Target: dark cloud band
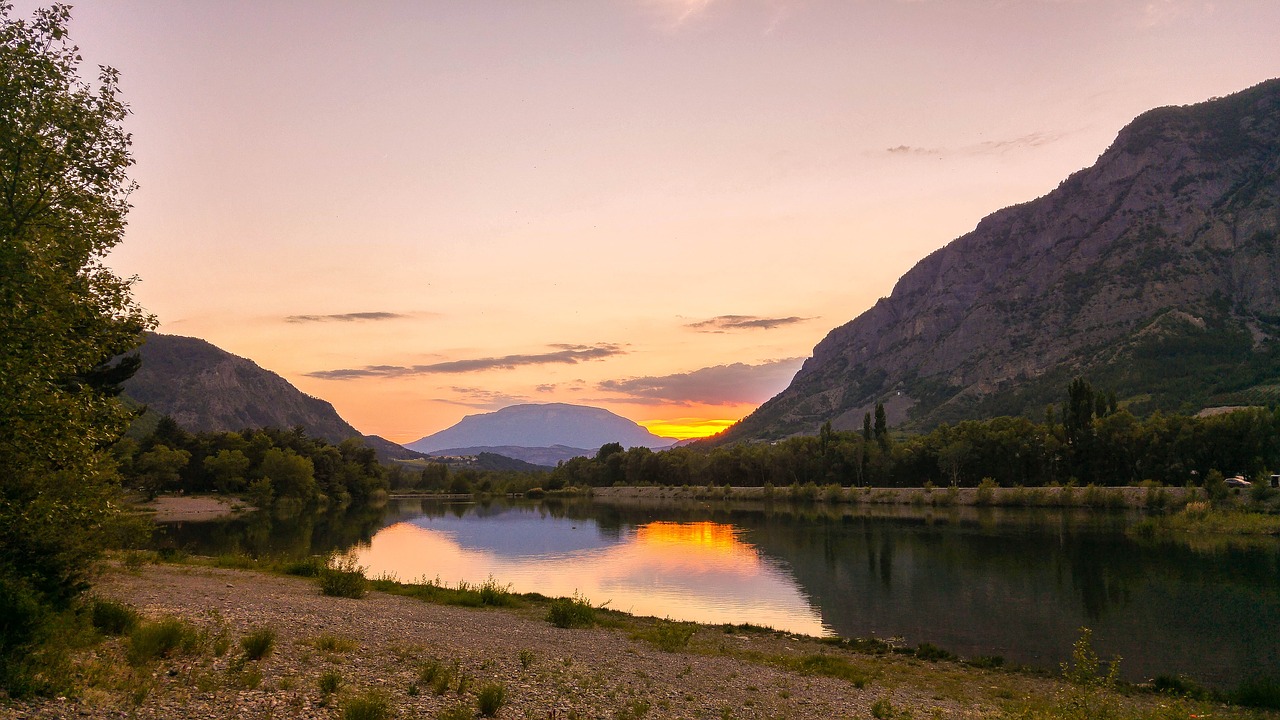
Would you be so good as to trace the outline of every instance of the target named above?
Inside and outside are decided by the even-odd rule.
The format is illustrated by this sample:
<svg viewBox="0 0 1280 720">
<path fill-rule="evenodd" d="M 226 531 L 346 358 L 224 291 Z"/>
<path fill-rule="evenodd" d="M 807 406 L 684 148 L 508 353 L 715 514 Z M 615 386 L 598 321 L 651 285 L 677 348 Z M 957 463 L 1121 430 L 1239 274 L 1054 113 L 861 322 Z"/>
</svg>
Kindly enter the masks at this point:
<svg viewBox="0 0 1280 720">
<path fill-rule="evenodd" d="M 763 402 L 786 387 L 803 362 L 804 358 L 789 358 L 755 365 L 737 363 L 704 368 L 686 373 L 605 381 L 598 384 L 598 389 L 625 395 L 624 402 L 640 404 L 689 404 L 694 403 L 721 405 Z"/>
<path fill-rule="evenodd" d="M 353 313 L 320 315 L 293 315 L 285 317 L 285 322 L 294 323 L 329 322 L 336 322 L 377 321 L 399 319 L 409 317 L 403 314 L 390 312 L 357 312 Z"/>
<path fill-rule="evenodd" d="M 621 346 L 613 344 L 603 344 L 594 346 L 572 345 L 555 345 L 559 351 L 537 354 L 520 354 L 497 357 L 479 358 L 409 366 L 384 365 L 368 366 L 361 368 L 328 370 L 305 373 L 309 377 L 335 380 L 398 377 L 433 374 L 467 373 L 498 369 L 513 369 L 521 366 L 547 364 L 571 364 L 625 354 Z"/>
<path fill-rule="evenodd" d="M 794 316 L 777 318 L 742 315 L 722 315 L 706 320 L 688 324 L 684 326 L 702 332 L 723 332 L 737 330 L 771 329 L 803 322 L 812 319 Z"/>
</svg>

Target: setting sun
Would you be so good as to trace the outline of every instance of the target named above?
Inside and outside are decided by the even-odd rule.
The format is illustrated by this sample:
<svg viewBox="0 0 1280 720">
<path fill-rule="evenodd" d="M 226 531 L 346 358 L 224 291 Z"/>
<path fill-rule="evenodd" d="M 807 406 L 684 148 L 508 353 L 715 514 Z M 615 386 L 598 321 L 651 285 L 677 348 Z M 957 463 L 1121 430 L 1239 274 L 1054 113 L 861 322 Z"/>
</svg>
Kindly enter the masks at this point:
<svg viewBox="0 0 1280 720">
<path fill-rule="evenodd" d="M 637 422 L 656 435 L 682 440 L 709 437 L 729 427 L 735 423 L 737 419 L 678 418 L 659 420 L 643 420 Z"/>
</svg>

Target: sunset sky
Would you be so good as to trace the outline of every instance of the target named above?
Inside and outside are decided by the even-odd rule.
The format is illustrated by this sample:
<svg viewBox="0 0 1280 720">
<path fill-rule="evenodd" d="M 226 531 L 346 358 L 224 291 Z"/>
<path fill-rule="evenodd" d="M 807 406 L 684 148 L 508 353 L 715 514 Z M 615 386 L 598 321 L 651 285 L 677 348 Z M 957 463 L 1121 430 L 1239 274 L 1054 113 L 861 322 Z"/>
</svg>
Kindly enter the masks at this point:
<svg viewBox="0 0 1280 720">
<path fill-rule="evenodd" d="M 1252 0 L 638 0 L 409 2 L 93 0 L 75 3 L 71 31 L 88 64 L 107 63 L 121 70 L 139 184 L 125 242 L 108 260 L 120 273 L 141 277 L 135 294 L 167 333 L 200 337 L 278 373 L 306 392 L 327 399 L 358 429 L 407 443 L 473 414 L 523 402 L 568 402 L 605 407 L 666 435 L 706 434 L 745 414 L 783 388 L 822 336 L 870 307 L 913 264 L 1001 207 L 1035 198 L 1096 159 L 1126 122 L 1147 109 L 1223 96 L 1280 74 L 1280 1 Z M 18 2 L 11 16 L 26 17 L 37 3 Z"/>
</svg>

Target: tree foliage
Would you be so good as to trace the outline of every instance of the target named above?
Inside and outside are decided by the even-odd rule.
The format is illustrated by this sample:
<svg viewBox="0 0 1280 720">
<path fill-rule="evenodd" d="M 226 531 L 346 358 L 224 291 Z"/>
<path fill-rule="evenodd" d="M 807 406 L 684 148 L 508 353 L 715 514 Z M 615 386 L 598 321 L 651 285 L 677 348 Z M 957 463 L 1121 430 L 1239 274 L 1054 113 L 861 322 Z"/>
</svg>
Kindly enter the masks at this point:
<svg viewBox="0 0 1280 720">
<path fill-rule="evenodd" d="M 0 683 L 20 693 L 30 652 L 50 614 L 66 608 L 85 587 L 101 544 L 99 534 L 114 516 L 115 473 L 107 447 L 123 432 L 130 415 L 114 400 L 120 384 L 136 366 L 136 360 L 107 362 L 135 347 L 152 320 L 130 297 L 131 280 L 117 277 L 102 263 L 106 253 L 121 241 L 132 183 L 128 176 L 130 138 L 121 125 L 129 110 L 119 98 L 117 72 L 104 67 L 95 86 L 80 80 L 80 57 L 65 35 L 70 9 L 59 5 L 36 11 L 31 20 L 11 19 L 11 5 L 0 2 L 0 378 L 5 379 L 0 394 L 0 619 Z"/>
</svg>

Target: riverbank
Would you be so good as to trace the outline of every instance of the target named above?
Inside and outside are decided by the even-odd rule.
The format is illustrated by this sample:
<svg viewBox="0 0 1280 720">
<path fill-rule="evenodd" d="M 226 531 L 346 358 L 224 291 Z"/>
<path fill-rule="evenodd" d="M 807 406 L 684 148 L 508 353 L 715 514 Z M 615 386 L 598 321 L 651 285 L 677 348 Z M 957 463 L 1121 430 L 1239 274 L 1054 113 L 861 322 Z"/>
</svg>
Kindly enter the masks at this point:
<svg viewBox="0 0 1280 720">
<path fill-rule="evenodd" d="M 227 518 L 254 508 L 238 498 L 202 495 L 168 495 L 157 497 L 148 502 L 140 502 L 135 505 L 139 510 L 153 514 L 154 522 L 200 522 Z"/>
<path fill-rule="evenodd" d="M 190 624 L 202 640 L 155 663 L 132 666 L 124 660 L 131 643 L 116 637 L 88 650 L 75 661 L 82 692 L 70 698 L 0 707 L 0 718 L 127 717 L 245 717 L 336 718 L 360 702 L 385 703 L 387 714 L 360 717 L 474 717 L 482 689 L 502 686 L 501 718 L 982 718 L 1182 718 L 1210 712 L 1216 717 L 1280 717 L 1142 692 L 1124 694 L 1093 685 L 1073 685 L 1053 677 L 961 664 L 932 649 L 904 654 L 880 645 L 839 644 L 752 628 L 677 624 L 602 612 L 600 626 L 567 630 L 548 623 L 548 601 L 534 597 L 517 598 L 513 608 L 458 608 L 378 591 L 359 599 L 321 596 L 314 580 L 249 571 L 187 565 L 145 565 L 135 571 L 114 570 L 95 588 L 96 595 L 131 605 L 151 620 L 172 616 Z M 243 640 L 256 630 L 273 632 L 274 646 L 261 660 L 251 660 Z"/>
<path fill-rule="evenodd" d="M 604 501 L 730 500 L 777 501 L 795 500 L 816 502 L 884 505 L 947 506 L 1144 508 L 1149 509 L 1179 507 L 1204 496 L 1202 489 L 1179 487 L 1132 487 L 1064 486 L 1052 487 L 874 488 L 810 485 L 784 487 L 696 486 L 603 487 L 590 489 L 592 499 Z"/>
</svg>

